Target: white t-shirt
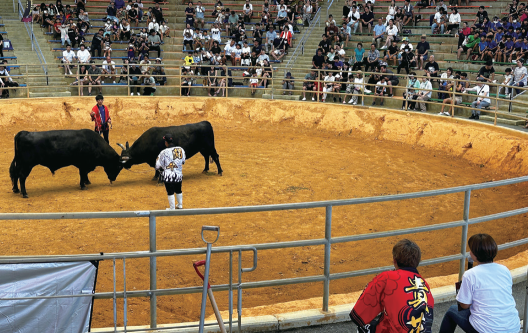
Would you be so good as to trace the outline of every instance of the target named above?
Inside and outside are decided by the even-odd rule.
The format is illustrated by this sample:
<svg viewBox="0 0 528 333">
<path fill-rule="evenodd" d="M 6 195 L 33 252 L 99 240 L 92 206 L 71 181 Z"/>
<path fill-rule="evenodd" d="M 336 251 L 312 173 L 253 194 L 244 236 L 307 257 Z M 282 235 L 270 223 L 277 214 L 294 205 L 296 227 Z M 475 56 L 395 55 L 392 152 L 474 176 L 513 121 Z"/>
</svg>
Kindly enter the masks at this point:
<svg viewBox="0 0 528 333">
<path fill-rule="evenodd" d="M 70 50 L 70 52 L 69 52 L 65 50 L 64 52 L 63 50 L 63 59 L 69 61 L 67 62 L 72 62 L 74 57 L 75 57 L 75 52 L 74 52 Z"/>
<path fill-rule="evenodd" d="M 158 23 L 150 22 L 148 27 L 148 31 L 152 30 L 153 28 L 157 33 L 159 30 L 159 25 Z"/>
<path fill-rule="evenodd" d="M 406 46 L 408 46 L 411 51 L 413 50 L 413 47 L 411 43 L 408 43 L 407 45 L 404 43 L 400 46 L 400 50 L 403 51 Z"/>
<path fill-rule="evenodd" d="M 349 20 L 352 24 L 360 19 L 360 14 L 357 10 L 354 12 L 351 10 L 348 15 Z"/>
<path fill-rule="evenodd" d="M 436 12 L 434 18 L 434 20 L 437 21 L 435 22 L 439 24 L 441 23 L 441 19 L 442 15 L 440 12 Z"/>
<path fill-rule="evenodd" d="M 244 12 L 249 14 L 249 12 L 253 10 L 252 4 L 244 4 L 243 8 Z"/>
<path fill-rule="evenodd" d="M 213 40 L 221 41 L 221 33 L 220 29 L 216 28 L 211 28 L 211 36 Z"/>
<path fill-rule="evenodd" d="M 110 71 L 113 69 L 115 69 L 115 63 L 114 61 L 110 61 L 110 63 L 107 62 L 107 60 L 104 60 L 102 64 L 102 68 L 105 70 Z"/>
<path fill-rule="evenodd" d="M 392 28 L 389 27 L 391 26 L 387 26 L 386 28 L 386 31 L 389 36 L 397 36 L 398 32 L 398 29 L 394 24 Z"/>
<path fill-rule="evenodd" d="M 194 32 L 192 29 L 184 29 L 183 32 L 183 36 L 184 40 L 193 40 Z"/>
<path fill-rule="evenodd" d="M 466 304 L 471 304 L 470 309 L 471 314 L 469 320 L 472 326 L 480 333 L 518 333 L 520 329 L 520 319 L 515 305 L 515 301 L 512 295 L 512 277 L 510 271 L 505 266 L 495 263 L 477 265 L 464 273 L 460 290 L 457 296 L 457 301 Z"/>
<path fill-rule="evenodd" d="M 84 51 L 79 50 L 77 53 L 77 57 L 80 62 L 82 63 L 86 63 L 88 62 L 90 57 L 90 53 L 89 51 L 85 49 Z"/>
</svg>

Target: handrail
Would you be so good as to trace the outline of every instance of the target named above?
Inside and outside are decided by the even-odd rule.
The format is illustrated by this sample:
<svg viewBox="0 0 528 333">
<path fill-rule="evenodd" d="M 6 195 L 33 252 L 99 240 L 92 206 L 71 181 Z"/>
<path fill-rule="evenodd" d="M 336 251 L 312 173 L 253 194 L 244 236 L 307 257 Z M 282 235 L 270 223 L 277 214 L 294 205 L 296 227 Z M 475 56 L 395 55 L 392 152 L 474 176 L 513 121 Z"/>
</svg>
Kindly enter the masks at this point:
<svg viewBox="0 0 528 333">
<path fill-rule="evenodd" d="M 44 66 L 47 64 L 38 42 L 35 37 L 33 30 L 33 18 L 31 24 L 29 24 L 26 22 L 22 21 L 25 27 L 31 42 L 32 50 L 35 51 L 38 58 L 42 66 L 41 66 L 46 76 L 46 84 L 48 85 L 49 83 L 47 66 Z M 24 14 L 24 8 L 25 8 L 22 4 L 20 0 L 18 0 L 18 6 L 19 18 L 22 19 Z"/>
<path fill-rule="evenodd" d="M 291 68 L 291 64 L 295 63 L 299 55 L 298 53 L 300 48 L 300 50 L 301 54 L 304 54 L 304 45 L 311 34 L 311 33 L 318 22 L 319 22 L 321 14 L 321 7 L 319 7 L 317 12 L 310 22 L 309 21 L 309 25 L 308 29 L 304 34 L 301 39 L 298 43 L 288 61 L 285 66 L 287 68 Z"/>
</svg>

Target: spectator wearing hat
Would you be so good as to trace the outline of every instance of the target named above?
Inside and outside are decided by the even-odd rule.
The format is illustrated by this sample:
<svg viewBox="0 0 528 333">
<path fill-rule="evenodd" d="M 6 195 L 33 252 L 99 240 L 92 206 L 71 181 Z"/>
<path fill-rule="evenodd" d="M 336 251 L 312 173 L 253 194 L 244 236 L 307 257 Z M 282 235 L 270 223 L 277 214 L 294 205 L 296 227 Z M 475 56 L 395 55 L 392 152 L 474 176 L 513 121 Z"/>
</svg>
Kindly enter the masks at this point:
<svg viewBox="0 0 528 333">
<path fill-rule="evenodd" d="M 424 33 L 421 37 L 421 41 L 417 44 L 417 55 L 419 70 L 422 70 L 423 68 L 424 61 L 428 60 L 429 54 L 430 46 L 428 42 L 426 40 L 426 36 Z"/>
<path fill-rule="evenodd" d="M 102 134 L 105 141 L 109 144 L 109 131 L 112 127 L 112 123 L 108 107 L 103 104 L 104 98 L 100 93 L 96 97 L 97 104 L 93 107 L 90 114 L 91 120 L 95 122 L 95 131 L 100 135 Z"/>
<path fill-rule="evenodd" d="M 408 74 L 411 68 L 416 66 L 416 58 L 413 52 L 412 53 L 412 49 L 407 46 L 403 51 L 401 55 L 401 61 L 397 69 L 397 73 L 400 74 L 401 68 L 405 69 L 406 73 Z"/>
<path fill-rule="evenodd" d="M 165 185 L 169 203 L 169 208 L 166 210 L 182 209 L 182 182 L 183 178 L 182 169 L 184 162 L 185 164 L 186 157 L 184 149 L 174 145 L 172 134 L 168 133 L 163 137 L 166 149 L 162 150 L 156 160 L 156 164 L 155 168 L 160 171 L 160 175 Z"/>
<path fill-rule="evenodd" d="M 439 333 L 454 333 L 457 326 L 466 332 L 520 332 L 520 322 L 515 300 L 512 294 L 512 287 L 513 283 L 511 273 L 507 267 L 493 262 L 498 252 L 498 246 L 492 237 L 487 234 L 475 234 L 469 238 L 468 244 L 470 249 L 470 256 L 476 265 L 464 273 L 456 299 L 458 304 L 452 305 L 445 314 L 440 326 Z"/>
<path fill-rule="evenodd" d="M 286 91 L 289 90 L 289 95 L 292 95 L 294 87 L 294 77 L 291 76 L 291 72 L 287 72 L 285 78 L 282 83 L 283 95 L 286 95 Z"/>
<path fill-rule="evenodd" d="M 473 109 L 472 110 L 472 114 L 469 119 L 479 120 L 480 112 L 481 109 L 486 108 L 490 105 L 489 92 L 489 85 L 485 84 L 486 80 L 485 78 L 480 78 L 480 76 L 477 80 L 477 85 L 472 88 L 467 88 L 463 90 L 463 93 L 470 91 L 477 91 L 477 98 L 473 101 L 471 105 Z"/>
</svg>

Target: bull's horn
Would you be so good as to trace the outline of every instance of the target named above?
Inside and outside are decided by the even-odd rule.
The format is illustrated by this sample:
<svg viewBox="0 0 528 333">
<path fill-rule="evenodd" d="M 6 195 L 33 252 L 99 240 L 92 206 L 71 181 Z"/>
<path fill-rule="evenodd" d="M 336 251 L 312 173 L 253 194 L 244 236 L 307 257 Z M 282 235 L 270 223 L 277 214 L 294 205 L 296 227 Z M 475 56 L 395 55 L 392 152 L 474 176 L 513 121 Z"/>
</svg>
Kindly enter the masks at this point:
<svg viewBox="0 0 528 333">
<path fill-rule="evenodd" d="M 126 150 L 125 146 L 121 145 L 123 144 L 117 143 L 118 146 L 124 150 Z"/>
</svg>

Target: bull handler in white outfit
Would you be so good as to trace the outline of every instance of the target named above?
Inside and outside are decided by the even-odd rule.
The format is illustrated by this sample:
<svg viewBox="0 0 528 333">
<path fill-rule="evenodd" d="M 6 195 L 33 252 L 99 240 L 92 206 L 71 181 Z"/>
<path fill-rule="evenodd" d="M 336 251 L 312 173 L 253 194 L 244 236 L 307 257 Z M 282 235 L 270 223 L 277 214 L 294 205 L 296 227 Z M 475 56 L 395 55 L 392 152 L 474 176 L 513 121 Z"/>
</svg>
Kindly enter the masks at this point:
<svg viewBox="0 0 528 333">
<path fill-rule="evenodd" d="M 156 161 L 156 170 L 160 171 L 167 192 L 169 204 L 170 207 L 166 210 L 182 209 L 182 167 L 185 162 L 185 152 L 183 148 L 175 146 L 173 143 L 173 138 L 171 134 L 166 134 L 164 137 L 166 149 L 162 150 Z M 174 193 L 176 194 L 177 206 L 176 206 Z"/>
</svg>

